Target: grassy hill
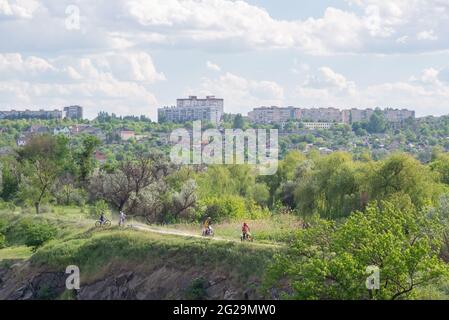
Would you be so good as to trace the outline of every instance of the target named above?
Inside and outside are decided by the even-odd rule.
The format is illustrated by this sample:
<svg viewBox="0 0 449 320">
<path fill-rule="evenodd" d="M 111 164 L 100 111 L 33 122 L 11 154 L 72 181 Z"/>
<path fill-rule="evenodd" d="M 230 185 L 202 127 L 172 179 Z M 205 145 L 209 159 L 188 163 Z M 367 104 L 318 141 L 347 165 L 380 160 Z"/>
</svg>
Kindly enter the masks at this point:
<svg viewBox="0 0 449 320">
<path fill-rule="evenodd" d="M 107 229 L 100 229 L 93 227 L 93 220 L 84 218 L 79 219 L 75 213 L 34 215 L 30 214 L 11 214 L 3 212 L 0 216 L 3 232 L 6 236 L 8 247 L 0 250 L 0 267 L 12 269 L 0 283 L 0 298 L 62 298 L 95 299 L 99 298 L 124 299 L 134 299 L 195 298 L 200 299 L 221 298 L 269 298 L 271 293 L 261 291 L 261 279 L 265 269 L 275 253 L 283 248 L 279 246 L 245 243 L 223 240 L 214 241 L 190 236 L 182 236 L 141 231 L 129 228 L 121 229 L 114 227 Z M 49 225 L 55 229 L 54 238 L 35 250 L 26 245 L 28 240 L 24 225 Z M 81 270 L 81 290 L 76 294 L 65 290 L 64 285 L 66 277 L 65 270 L 68 265 L 77 265 Z M 20 291 L 26 281 L 34 286 L 33 293 L 27 293 L 27 288 Z"/>
</svg>

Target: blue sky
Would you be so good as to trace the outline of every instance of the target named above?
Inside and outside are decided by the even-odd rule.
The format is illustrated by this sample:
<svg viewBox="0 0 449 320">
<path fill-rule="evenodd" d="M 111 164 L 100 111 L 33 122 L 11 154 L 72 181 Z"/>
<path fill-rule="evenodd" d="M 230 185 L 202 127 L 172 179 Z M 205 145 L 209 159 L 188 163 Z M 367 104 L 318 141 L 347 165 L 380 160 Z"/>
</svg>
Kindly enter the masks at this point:
<svg viewBox="0 0 449 320">
<path fill-rule="evenodd" d="M 82 0 L 0 0 L 0 109 L 21 108 L 59 108 L 65 105 L 78 104 L 85 106 L 85 114 L 92 119 L 100 109 L 121 114 L 145 114 L 155 119 L 158 106 L 175 104 L 176 98 L 188 95 L 214 95 L 225 98 L 225 111 L 246 113 L 253 108 L 262 105 L 293 105 L 301 107 L 403 107 L 416 110 L 418 115 L 449 115 L 449 0 L 250 0 L 244 1 L 222 0 Z"/>
</svg>

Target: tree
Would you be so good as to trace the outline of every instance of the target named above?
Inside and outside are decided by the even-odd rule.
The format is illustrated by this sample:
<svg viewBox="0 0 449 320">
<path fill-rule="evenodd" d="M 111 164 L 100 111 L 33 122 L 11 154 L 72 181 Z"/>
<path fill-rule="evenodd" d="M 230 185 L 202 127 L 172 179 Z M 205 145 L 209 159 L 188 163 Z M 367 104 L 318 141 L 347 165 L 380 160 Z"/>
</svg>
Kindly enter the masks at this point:
<svg viewBox="0 0 449 320">
<path fill-rule="evenodd" d="M 297 151 L 291 151 L 285 156 L 284 160 L 280 161 L 279 164 L 278 169 L 275 175 L 263 177 L 261 180 L 268 186 L 269 190 L 270 197 L 269 201 L 269 205 L 273 205 L 276 201 L 279 194 L 278 190 L 283 183 L 294 180 L 295 174 L 297 167 L 304 163 L 305 159 L 304 155 Z"/>
<path fill-rule="evenodd" d="M 180 192 L 173 194 L 173 214 L 175 219 L 177 219 L 181 216 L 184 217 L 188 217 L 193 209 L 196 205 L 197 201 L 196 188 L 196 184 L 194 180 L 188 180 L 182 188 Z"/>
<path fill-rule="evenodd" d="M 77 153 L 76 158 L 77 163 L 79 167 L 79 178 L 81 182 L 85 182 L 92 172 L 95 166 L 95 162 L 93 156 L 96 148 L 100 145 L 100 141 L 94 136 L 88 135 L 83 138 L 82 142 L 82 146 L 81 150 Z"/>
<path fill-rule="evenodd" d="M 0 167 L 0 197 L 5 201 L 10 201 L 14 199 L 19 189 L 20 178 L 20 174 L 17 166 L 17 162 L 13 159 L 5 159 L 2 163 Z"/>
<path fill-rule="evenodd" d="M 433 159 L 430 165 L 431 170 L 437 173 L 441 182 L 447 184 L 445 185 L 449 185 L 449 154 L 445 153 L 438 153 L 438 154 L 432 156 Z"/>
<path fill-rule="evenodd" d="M 371 199 L 382 200 L 394 194 L 407 194 L 411 199 L 414 205 L 418 208 L 422 208 L 428 205 L 436 204 L 442 192 L 444 192 L 444 187 L 436 182 L 432 173 L 427 166 L 425 166 L 411 156 L 406 154 L 394 154 L 385 160 L 377 163 L 375 168 L 371 171 L 371 175 L 369 179 L 370 192 L 369 193 Z"/>
<path fill-rule="evenodd" d="M 242 115 L 241 114 L 237 114 L 234 118 L 233 124 L 233 128 L 236 129 L 244 129 L 245 125 L 245 121 Z"/>
<path fill-rule="evenodd" d="M 55 137 L 47 135 L 42 135 L 33 137 L 26 146 L 18 150 L 18 160 L 21 165 L 22 172 L 24 176 L 20 184 L 20 192 L 24 200 L 28 201 L 32 201 L 38 215 L 40 212 L 40 205 L 48 196 L 58 176 L 62 171 L 68 156 L 67 139 L 62 136 Z"/>
<path fill-rule="evenodd" d="M 367 125 L 367 131 L 371 133 L 383 133 L 385 132 L 387 127 L 387 123 L 385 118 L 380 110 L 376 110 L 371 116 Z"/>
<path fill-rule="evenodd" d="M 171 172 L 171 166 L 157 157 L 150 157 L 140 153 L 135 160 L 126 160 L 120 163 L 116 169 L 112 172 L 100 172 L 91 178 L 89 190 L 92 199 L 103 199 L 111 204 L 118 210 L 122 210 L 126 207 L 128 212 L 131 214 L 135 212 L 138 205 L 137 199 L 139 199 L 140 193 L 154 182 L 163 179 Z"/>
<path fill-rule="evenodd" d="M 426 285 L 448 275 L 447 265 L 438 257 L 441 246 L 441 226 L 436 217 L 431 217 L 424 211 L 417 211 L 409 199 L 405 196 L 370 204 L 365 212 L 354 212 L 344 224 L 337 226 L 335 222 L 322 220 L 315 221 L 311 228 L 300 231 L 295 241 L 287 254 L 278 256 L 269 270 L 266 282 L 270 286 L 287 281 L 290 289 L 284 292 L 285 297 L 297 299 L 404 299 L 412 297 L 417 287 Z M 367 270 L 371 265 L 380 269 L 380 290 L 368 290 L 366 286 Z"/>
<path fill-rule="evenodd" d="M 296 184 L 296 188 L 294 192 L 294 197 L 296 206 L 303 215 L 310 215 L 316 213 L 328 218 L 335 218 L 349 215 L 354 210 L 361 209 L 360 202 L 360 195 L 363 190 L 362 183 L 363 173 L 365 169 L 363 164 L 353 162 L 351 155 L 346 153 L 338 152 L 326 156 L 317 158 L 313 161 L 310 160 L 302 164 L 297 168 L 295 180 Z"/>
</svg>

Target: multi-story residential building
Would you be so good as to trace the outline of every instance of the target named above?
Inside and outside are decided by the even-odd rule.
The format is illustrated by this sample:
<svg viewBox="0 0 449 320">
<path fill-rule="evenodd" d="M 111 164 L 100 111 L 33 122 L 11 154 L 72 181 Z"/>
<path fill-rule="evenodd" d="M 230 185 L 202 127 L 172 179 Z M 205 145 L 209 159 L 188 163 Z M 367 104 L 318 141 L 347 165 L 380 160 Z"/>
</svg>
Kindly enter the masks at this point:
<svg viewBox="0 0 449 320">
<path fill-rule="evenodd" d="M 208 96 L 204 99 L 200 99 L 195 96 L 189 96 L 189 98 L 183 99 L 177 99 L 177 106 L 158 108 L 158 122 L 175 122 L 179 123 L 198 120 L 211 122 L 216 125 L 220 123 L 224 112 L 224 100 L 222 99 L 215 98 L 215 96 Z"/>
<path fill-rule="evenodd" d="M 307 109 L 291 107 L 284 108 L 274 107 L 261 107 L 254 109 L 248 113 L 248 117 L 253 123 L 272 124 L 281 124 L 289 121 L 290 120 L 299 120 L 303 122 L 318 123 L 318 122 L 351 124 L 357 122 L 367 122 L 376 111 L 373 109 L 352 109 L 340 110 L 336 108 L 317 108 Z M 404 109 L 401 110 L 388 108 L 381 111 L 387 121 L 394 124 L 399 124 L 409 118 L 415 118 L 415 113 L 416 112 Z"/>
<path fill-rule="evenodd" d="M 381 112 L 387 121 L 391 123 L 400 123 L 409 118 L 415 118 L 415 111 L 404 109 L 399 109 L 388 108 L 381 110 Z M 353 109 L 349 110 L 343 110 L 349 113 L 349 123 L 362 122 L 369 121 L 370 117 L 376 112 L 374 109 Z"/>
<path fill-rule="evenodd" d="M 77 106 L 72 106 L 64 107 L 65 118 L 71 119 L 82 120 L 83 118 L 83 107 L 79 106 L 75 105 Z"/>
<path fill-rule="evenodd" d="M 8 111 L 0 111 L 0 119 L 13 119 L 11 120 L 18 119 L 62 119 L 62 111 L 58 110 L 42 110 L 44 109 L 34 111 L 32 110 L 27 110 L 21 111 L 12 110 Z"/>
<path fill-rule="evenodd" d="M 345 110 L 349 115 L 349 123 L 362 122 L 368 121 L 373 114 L 374 114 L 374 110 L 372 109 L 359 109 L 353 108 L 349 110 Z"/>
<path fill-rule="evenodd" d="M 411 111 L 406 109 L 397 109 L 387 108 L 382 111 L 387 121 L 394 123 L 400 123 L 407 119 L 411 118 L 415 118 L 415 111 Z"/>
<path fill-rule="evenodd" d="M 341 123 L 343 120 L 342 116 L 342 112 L 339 109 L 335 108 L 314 108 L 310 109 L 301 109 L 301 120 L 305 121 L 316 122 L 336 122 Z"/>
<path fill-rule="evenodd" d="M 299 120 L 301 115 L 301 111 L 299 108 L 291 107 L 282 108 L 275 106 L 265 107 L 256 108 L 252 111 L 248 113 L 248 117 L 250 121 L 257 123 L 268 124 L 281 123 L 285 123 L 291 120 Z"/>
</svg>

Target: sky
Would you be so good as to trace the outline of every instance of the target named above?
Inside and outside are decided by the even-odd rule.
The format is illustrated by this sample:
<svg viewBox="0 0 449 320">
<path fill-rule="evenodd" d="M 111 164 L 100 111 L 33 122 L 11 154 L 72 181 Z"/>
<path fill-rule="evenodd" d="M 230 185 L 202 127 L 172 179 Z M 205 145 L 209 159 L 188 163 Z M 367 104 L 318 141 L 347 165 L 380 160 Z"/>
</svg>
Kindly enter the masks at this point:
<svg viewBox="0 0 449 320">
<path fill-rule="evenodd" d="M 380 107 L 406 108 L 416 110 L 418 116 L 449 114 L 449 0 L 174 0 L 0 0 L 0 110 L 19 109 L 61 108 L 67 105 L 83 105 L 87 118 L 93 118 L 100 111 L 126 115 L 147 115 L 156 121 L 157 107 L 176 104 L 176 99 L 190 95 L 213 95 L 225 99 L 225 112 L 245 114 L 255 107 L 275 105 L 280 106 L 357 108 Z"/>
</svg>

